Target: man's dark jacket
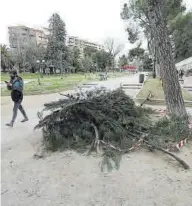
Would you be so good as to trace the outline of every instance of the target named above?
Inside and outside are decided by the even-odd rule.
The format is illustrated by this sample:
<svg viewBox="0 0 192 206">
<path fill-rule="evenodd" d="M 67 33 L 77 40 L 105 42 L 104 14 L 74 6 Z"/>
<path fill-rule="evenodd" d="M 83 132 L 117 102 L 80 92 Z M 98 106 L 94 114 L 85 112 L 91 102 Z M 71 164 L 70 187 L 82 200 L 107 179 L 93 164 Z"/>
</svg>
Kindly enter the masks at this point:
<svg viewBox="0 0 192 206">
<path fill-rule="evenodd" d="M 13 85 L 11 86 L 7 86 L 7 89 L 10 90 L 11 90 L 11 97 L 14 102 L 22 101 L 23 97 L 23 81 L 21 77 L 16 77 L 13 81 L 11 78 L 10 83 Z"/>
</svg>

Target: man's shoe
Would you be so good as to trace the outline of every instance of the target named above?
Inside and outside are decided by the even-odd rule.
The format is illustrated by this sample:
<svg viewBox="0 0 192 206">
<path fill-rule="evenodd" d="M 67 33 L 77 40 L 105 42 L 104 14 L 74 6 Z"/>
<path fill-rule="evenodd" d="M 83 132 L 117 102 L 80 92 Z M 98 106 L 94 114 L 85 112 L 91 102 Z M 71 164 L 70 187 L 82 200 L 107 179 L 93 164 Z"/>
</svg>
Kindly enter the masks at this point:
<svg viewBox="0 0 192 206">
<path fill-rule="evenodd" d="M 13 123 L 11 122 L 12 123 L 7 123 L 6 126 L 11 127 L 13 127 Z"/>
<path fill-rule="evenodd" d="M 21 122 L 23 123 L 29 120 L 28 118 L 24 118 Z"/>
</svg>

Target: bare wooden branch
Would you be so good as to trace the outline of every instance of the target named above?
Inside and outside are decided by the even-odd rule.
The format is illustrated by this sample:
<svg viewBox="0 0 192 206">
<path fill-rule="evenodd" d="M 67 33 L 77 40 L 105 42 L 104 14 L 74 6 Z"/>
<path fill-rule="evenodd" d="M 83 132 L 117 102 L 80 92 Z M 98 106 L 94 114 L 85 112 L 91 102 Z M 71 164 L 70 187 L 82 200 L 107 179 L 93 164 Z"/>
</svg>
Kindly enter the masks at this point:
<svg viewBox="0 0 192 206">
<path fill-rule="evenodd" d="M 146 98 L 140 105 L 141 108 L 146 102 L 151 100 L 153 96 L 151 91 L 150 91 Z"/>
<path fill-rule="evenodd" d="M 163 152 L 164 153 L 165 153 L 171 156 L 175 159 L 182 165 L 184 169 L 190 169 L 189 165 L 181 159 L 172 153 L 171 153 L 167 151 L 162 148 L 152 145 L 146 141 L 144 141 L 147 145 L 148 146 L 151 148 L 153 148 Z"/>
</svg>

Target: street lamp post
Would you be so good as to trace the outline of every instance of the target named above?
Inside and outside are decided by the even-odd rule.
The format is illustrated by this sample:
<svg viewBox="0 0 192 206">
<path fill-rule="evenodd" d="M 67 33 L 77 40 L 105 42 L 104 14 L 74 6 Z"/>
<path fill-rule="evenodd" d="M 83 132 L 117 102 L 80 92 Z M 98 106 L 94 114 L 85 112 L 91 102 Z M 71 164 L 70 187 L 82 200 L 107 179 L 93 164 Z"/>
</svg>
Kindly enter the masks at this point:
<svg viewBox="0 0 192 206">
<path fill-rule="evenodd" d="M 39 73 L 38 78 L 38 84 L 41 85 L 40 78 L 40 60 L 37 60 L 36 62 L 38 66 L 38 75 Z"/>
<path fill-rule="evenodd" d="M 38 60 L 36 62 L 38 65 L 38 74 L 39 72 L 38 80 L 39 86 L 41 84 L 40 80 L 40 76 L 42 79 L 43 75 L 43 74 L 41 70 L 42 70 L 42 65 L 44 65 L 45 61 L 46 60 L 40 60 L 42 61 Z"/>
<path fill-rule="evenodd" d="M 42 78 L 44 73 L 45 67 L 44 69 L 45 64 L 45 60 L 42 60 L 42 71 L 41 72 L 42 76 L 41 76 Z"/>
</svg>

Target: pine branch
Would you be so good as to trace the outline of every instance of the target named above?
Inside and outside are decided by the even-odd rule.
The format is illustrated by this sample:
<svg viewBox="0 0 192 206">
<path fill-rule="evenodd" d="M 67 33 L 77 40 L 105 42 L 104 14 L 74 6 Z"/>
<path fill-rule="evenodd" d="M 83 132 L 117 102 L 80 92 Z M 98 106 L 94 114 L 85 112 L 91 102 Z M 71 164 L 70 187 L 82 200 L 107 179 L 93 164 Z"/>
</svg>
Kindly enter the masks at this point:
<svg viewBox="0 0 192 206">
<path fill-rule="evenodd" d="M 147 144 L 148 147 L 156 149 L 171 156 L 175 159 L 182 165 L 184 169 L 190 169 L 189 165 L 181 159 L 172 153 L 171 153 L 167 151 L 162 148 L 155 146 L 151 144 L 147 141 L 143 141 Z"/>
<path fill-rule="evenodd" d="M 69 98 L 45 104 L 45 108 L 51 113 L 42 119 L 41 119 L 35 128 L 43 128 L 43 140 L 47 149 L 56 150 L 66 148 L 71 148 L 76 150 L 87 151 L 87 147 L 90 147 L 89 152 L 96 150 L 99 154 L 102 149 L 105 160 L 110 168 L 110 157 L 113 162 L 114 160 L 117 168 L 118 164 L 118 156 L 129 152 L 142 144 L 142 141 L 148 141 L 148 144 L 155 142 L 160 149 L 164 144 L 165 136 L 169 134 L 166 129 L 162 130 L 164 128 L 174 124 L 168 120 L 163 124 L 158 122 L 158 125 L 153 125 L 147 115 L 148 111 L 135 105 L 132 99 L 127 96 L 121 89 L 108 92 L 104 92 L 101 90 L 92 91 L 85 94 L 74 94 L 73 98 Z M 158 130 L 161 132 L 157 138 L 153 138 L 157 135 L 157 126 L 159 125 Z M 131 148 L 130 145 L 134 145 Z"/>
</svg>

